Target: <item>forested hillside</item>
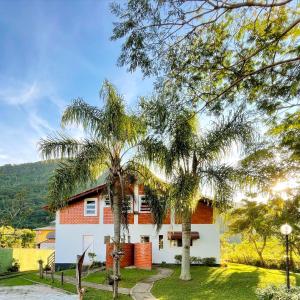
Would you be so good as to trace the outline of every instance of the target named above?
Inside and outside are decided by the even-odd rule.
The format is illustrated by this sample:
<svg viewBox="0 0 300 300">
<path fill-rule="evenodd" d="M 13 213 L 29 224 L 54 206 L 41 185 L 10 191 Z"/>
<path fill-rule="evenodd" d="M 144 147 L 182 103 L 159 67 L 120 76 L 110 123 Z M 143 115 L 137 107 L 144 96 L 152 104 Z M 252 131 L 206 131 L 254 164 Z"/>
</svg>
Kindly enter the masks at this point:
<svg viewBox="0 0 300 300">
<path fill-rule="evenodd" d="M 12 226 L 21 227 L 33 228 L 46 225 L 55 218 L 53 215 L 42 209 L 42 206 L 46 204 L 47 188 L 49 178 L 56 166 L 56 161 L 50 162 L 43 162 L 29 163 L 17 165 L 8 165 L 0 166 L 0 210 L 2 210 L 2 214 L 1 219 L 3 219 L 3 214 L 7 215 L 11 214 L 20 207 L 19 203 L 25 203 L 24 207 L 21 207 L 23 211 L 16 217 L 12 218 Z M 27 210 L 28 206 L 31 210 Z M 15 202 L 17 205 L 13 206 Z"/>
</svg>

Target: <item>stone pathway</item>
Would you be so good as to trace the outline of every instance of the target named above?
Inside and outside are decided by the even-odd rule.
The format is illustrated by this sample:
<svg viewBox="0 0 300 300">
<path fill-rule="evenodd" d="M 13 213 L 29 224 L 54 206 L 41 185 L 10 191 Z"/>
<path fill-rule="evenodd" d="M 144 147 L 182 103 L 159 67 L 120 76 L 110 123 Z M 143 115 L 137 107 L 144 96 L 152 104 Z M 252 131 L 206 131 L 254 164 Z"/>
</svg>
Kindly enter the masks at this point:
<svg viewBox="0 0 300 300">
<path fill-rule="evenodd" d="M 88 287 L 101 290 L 108 291 L 112 292 L 112 286 L 103 284 L 94 283 L 83 281 L 82 282 L 82 286 L 84 287 Z M 76 278 L 69 276 L 64 276 L 64 282 L 76 285 Z M 130 289 L 128 288 L 123 288 L 119 287 L 118 290 L 120 294 L 129 295 L 130 295 Z M 54 278 L 58 280 L 62 279 L 61 278 L 61 276 L 56 274 L 54 274 Z"/>
<path fill-rule="evenodd" d="M 131 290 L 131 295 L 134 300 L 155 300 L 156 298 L 151 294 L 151 290 L 153 286 L 154 282 L 168 277 L 173 273 L 173 270 L 165 268 L 158 268 L 158 273 L 155 275 L 151 276 L 144 280 L 136 284 Z"/>
<path fill-rule="evenodd" d="M 50 300 L 77 300 L 79 296 L 75 295 L 71 295 L 63 292 L 63 291 L 43 285 L 36 284 L 38 285 L 15 286 L 4 287 L 0 287 L 0 300 L 21 300 L 19 299 L 26 300 L 41 300 L 45 299 Z"/>
<path fill-rule="evenodd" d="M 136 300 L 153 300 L 157 299 L 151 294 L 151 289 L 156 281 L 169 277 L 173 272 L 173 270 L 166 268 L 157 268 L 158 273 L 149 277 L 142 281 L 137 283 L 132 289 L 128 288 L 124 288 L 118 287 L 118 293 L 126 295 L 131 295 L 132 298 Z M 108 285 L 88 282 L 82 280 L 82 286 L 107 291 L 112 291 L 112 286 Z M 76 285 L 76 278 L 69 276 L 64 276 L 64 281 L 71 284 Z M 54 273 L 54 279 L 60 280 L 61 276 Z"/>
</svg>

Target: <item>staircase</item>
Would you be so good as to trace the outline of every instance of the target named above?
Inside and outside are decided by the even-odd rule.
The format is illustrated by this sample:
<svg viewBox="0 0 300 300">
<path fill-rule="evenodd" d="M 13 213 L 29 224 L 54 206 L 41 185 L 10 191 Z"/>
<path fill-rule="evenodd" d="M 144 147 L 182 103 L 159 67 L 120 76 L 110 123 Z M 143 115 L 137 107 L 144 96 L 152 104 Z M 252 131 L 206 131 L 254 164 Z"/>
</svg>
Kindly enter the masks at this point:
<svg viewBox="0 0 300 300">
<path fill-rule="evenodd" d="M 55 250 L 47 259 L 47 265 L 51 268 L 51 272 L 55 272 Z"/>
</svg>

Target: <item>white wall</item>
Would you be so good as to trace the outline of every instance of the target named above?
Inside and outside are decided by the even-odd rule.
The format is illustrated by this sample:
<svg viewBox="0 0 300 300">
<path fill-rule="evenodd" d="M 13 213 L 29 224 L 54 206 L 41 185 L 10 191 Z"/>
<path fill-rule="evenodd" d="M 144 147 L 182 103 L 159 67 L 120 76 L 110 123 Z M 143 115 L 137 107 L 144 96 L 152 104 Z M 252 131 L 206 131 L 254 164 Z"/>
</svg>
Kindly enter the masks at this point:
<svg viewBox="0 0 300 300">
<path fill-rule="evenodd" d="M 94 251 L 97 256 L 95 260 L 102 261 L 106 261 L 106 246 L 104 243 L 104 236 L 113 236 L 113 224 L 103 224 L 103 211 L 104 201 L 99 201 L 98 208 L 100 212 L 100 224 L 59 224 L 59 211 L 56 215 L 56 263 L 75 263 L 77 255 L 82 254 L 83 250 L 83 235 L 94 235 Z M 140 242 L 141 235 L 145 235 L 150 236 L 150 242 L 152 242 L 153 259 L 153 263 L 160 263 L 164 261 L 168 263 L 175 263 L 174 256 L 181 253 L 183 247 L 172 246 L 170 241 L 166 238 L 169 231 L 181 231 L 181 224 L 164 224 L 158 234 L 154 225 L 148 224 L 137 224 L 138 220 L 138 216 L 134 214 L 134 224 L 129 225 L 130 242 L 135 243 Z M 200 235 L 200 239 L 194 240 L 191 249 L 191 256 L 202 257 L 216 257 L 217 263 L 220 263 L 220 249 L 219 228 L 217 224 L 192 224 L 192 231 L 197 231 Z M 160 251 L 158 245 L 159 235 L 163 235 L 163 241 L 164 247 Z M 171 222 L 173 223 L 173 216 Z"/>
<path fill-rule="evenodd" d="M 67 224 L 63 225 L 57 224 L 56 231 L 56 263 L 75 263 L 77 255 L 83 253 L 83 235 L 94 235 L 94 251 L 97 255 L 96 260 L 102 261 L 106 261 L 106 247 L 104 243 L 104 236 L 108 235 L 113 236 L 113 224 Z M 181 225 L 163 225 L 159 233 L 157 233 L 155 228 L 152 224 L 142 225 L 137 224 L 135 225 L 129 225 L 129 233 L 132 243 L 140 242 L 140 235 L 149 235 L 153 246 L 153 263 L 160 263 L 164 261 L 168 263 L 175 263 L 174 255 L 181 254 L 182 247 L 172 246 L 170 242 L 167 238 L 168 231 L 181 231 Z M 197 231 L 200 235 L 200 239 L 193 241 L 193 245 L 191 248 L 191 255 L 199 257 L 216 257 L 218 264 L 220 261 L 220 245 L 217 225 L 211 224 L 207 225 L 192 225 L 192 231 Z M 158 243 L 158 235 L 161 234 L 164 236 L 164 245 L 163 249 L 159 250 Z"/>
</svg>

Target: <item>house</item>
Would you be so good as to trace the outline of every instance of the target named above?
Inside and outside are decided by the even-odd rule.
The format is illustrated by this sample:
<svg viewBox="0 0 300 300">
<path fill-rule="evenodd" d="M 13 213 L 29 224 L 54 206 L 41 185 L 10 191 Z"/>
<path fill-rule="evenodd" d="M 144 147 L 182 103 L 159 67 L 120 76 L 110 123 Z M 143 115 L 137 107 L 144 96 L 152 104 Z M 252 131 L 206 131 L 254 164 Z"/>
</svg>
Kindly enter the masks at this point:
<svg viewBox="0 0 300 300">
<path fill-rule="evenodd" d="M 50 225 L 50 226 L 43 227 L 34 229 L 36 236 L 35 243 L 36 241 L 37 248 L 46 249 L 55 249 L 55 227 L 54 225 Z"/>
<path fill-rule="evenodd" d="M 111 263 L 111 255 L 107 252 L 111 250 L 111 245 L 113 234 L 113 216 L 105 185 L 99 185 L 97 187 L 87 190 L 68 199 L 66 206 L 56 212 L 56 250 L 55 259 L 57 268 L 64 268 L 76 262 L 76 256 L 83 253 L 86 248 L 87 252 L 96 254 L 96 261 L 106 261 Z M 158 233 L 153 222 L 149 207 L 144 194 L 144 190 L 142 185 L 134 185 L 126 189 L 126 193 L 129 205 L 127 213 L 129 231 L 124 230 L 122 234 L 122 242 L 131 245 L 126 251 L 135 251 L 136 255 L 140 250 L 143 254 L 142 257 L 150 257 L 151 263 L 175 263 L 174 255 L 181 255 L 182 245 L 182 237 L 180 220 L 176 219 L 172 212 L 167 215 L 159 232 Z M 216 215 L 216 211 L 209 202 L 199 201 L 198 205 L 192 216 L 192 229 L 191 256 L 202 257 L 215 257 L 218 264 L 220 261 L 220 244 L 218 224 L 215 223 Z"/>
</svg>

